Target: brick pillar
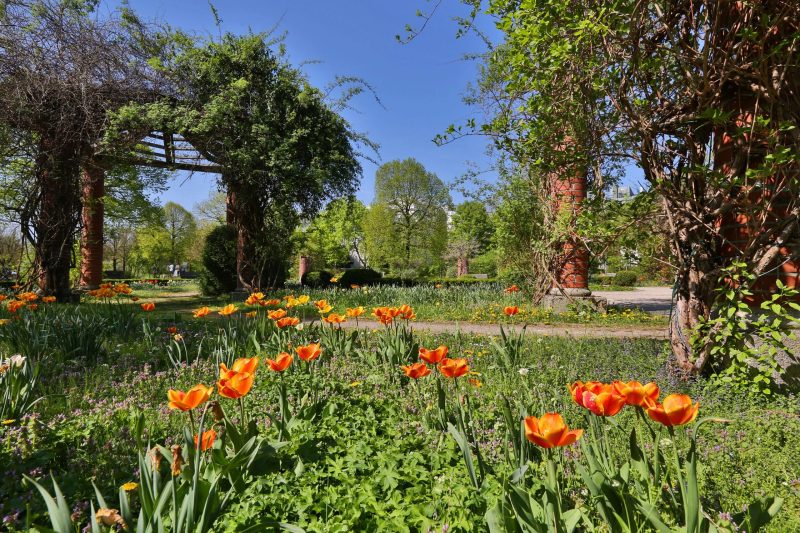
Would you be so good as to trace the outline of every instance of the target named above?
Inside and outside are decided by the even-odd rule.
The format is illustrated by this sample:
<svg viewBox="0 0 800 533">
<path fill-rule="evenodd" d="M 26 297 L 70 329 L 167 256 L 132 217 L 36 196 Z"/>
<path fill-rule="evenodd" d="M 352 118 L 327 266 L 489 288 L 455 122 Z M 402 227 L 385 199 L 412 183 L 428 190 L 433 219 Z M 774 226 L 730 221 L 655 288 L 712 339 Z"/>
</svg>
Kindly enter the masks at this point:
<svg viewBox="0 0 800 533">
<path fill-rule="evenodd" d="M 555 295 L 564 294 L 571 296 L 591 296 L 588 283 L 589 252 L 578 239 L 572 237 L 562 244 L 562 259 L 555 273 L 557 283 L 553 282 L 550 293 Z M 585 173 L 571 173 L 567 175 L 555 172 L 551 178 L 551 182 L 554 199 L 554 206 L 557 212 L 567 211 L 573 220 L 579 213 L 583 202 L 587 196 L 587 179 Z"/>
<path fill-rule="evenodd" d="M 93 289 L 98 288 L 102 282 L 103 274 L 103 245 L 104 207 L 103 203 L 104 189 L 104 170 L 93 162 L 89 161 L 83 165 L 81 178 L 82 194 L 82 230 L 80 247 L 81 251 L 80 288 Z"/>
<path fill-rule="evenodd" d="M 302 282 L 303 277 L 310 269 L 310 258 L 302 254 L 299 259 L 298 272 L 298 281 Z"/>
</svg>

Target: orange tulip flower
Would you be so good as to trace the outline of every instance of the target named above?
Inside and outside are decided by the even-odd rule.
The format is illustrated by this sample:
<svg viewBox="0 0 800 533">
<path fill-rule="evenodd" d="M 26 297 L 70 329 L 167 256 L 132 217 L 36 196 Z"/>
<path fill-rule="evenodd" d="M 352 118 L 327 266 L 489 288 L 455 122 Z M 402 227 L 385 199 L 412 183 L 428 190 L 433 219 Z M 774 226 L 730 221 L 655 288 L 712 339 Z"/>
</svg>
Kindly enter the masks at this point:
<svg viewBox="0 0 800 533">
<path fill-rule="evenodd" d="M 548 448 L 565 446 L 575 442 L 583 435 L 583 429 L 569 431 L 560 414 L 556 413 L 547 413 L 540 418 L 530 416 L 525 418 L 525 435 L 528 440 L 544 448 Z"/>
<path fill-rule="evenodd" d="M 300 323 L 299 318 L 295 317 L 286 317 L 278 320 L 276 322 L 277 327 L 281 329 L 292 326 L 296 326 Z"/>
<path fill-rule="evenodd" d="M 17 300 L 13 300 L 8 303 L 7 308 L 10 313 L 15 313 L 20 309 L 26 306 L 27 305 L 25 302 Z"/>
<path fill-rule="evenodd" d="M 391 309 L 387 307 L 379 307 L 373 309 L 373 315 L 379 320 L 382 325 L 388 325 L 392 323 L 394 318 L 392 314 Z"/>
<path fill-rule="evenodd" d="M 503 290 L 508 294 L 510 294 L 515 293 L 520 291 L 520 289 L 518 286 L 514 285 L 513 285 Z"/>
<path fill-rule="evenodd" d="M 631 381 L 626 383 L 618 381 L 612 383 L 616 392 L 626 398 L 627 405 L 646 407 L 657 402 L 660 391 L 658 385 L 652 382 L 644 385 L 637 381 Z"/>
<path fill-rule="evenodd" d="M 196 318 L 202 318 L 206 316 L 210 313 L 210 308 L 206 306 L 200 308 L 193 311 L 193 316 Z"/>
<path fill-rule="evenodd" d="M 219 394 L 224 397 L 231 399 L 237 399 L 243 397 L 251 390 L 254 380 L 254 374 L 247 372 L 236 372 L 231 370 L 226 373 L 225 377 L 221 377 L 217 384 Z"/>
<path fill-rule="evenodd" d="M 236 312 L 239 309 L 233 304 L 229 304 L 217 311 L 219 315 L 224 316 L 229 316 Z"/>
<path fill-rule="evenodd" d="M 584 406 L 598 416 L 615 416 L 626 404 L 626 398 L 615 391 L 610 385 L 606 385 L 604 390 L 598 394 L 595 394 L 590 392 L 584 393 Z"/>
<path fill-rule="evenodd" d="M 567 386 L 570 393 L 575 403 L 582 407 L 586 408 L 587 407 L 584 402 L 584 393 L 589 392 L 595 394 L 599 394 L 603 389 L 606 386 L 600 382 L 592 381 L 584 383 L 581 381 L 576 381 L 575 383 Z"/>
<path fill-rule="evenodd" d="M 646 410 L 649 417 L 655 421 L 669 427 L 684 425 L 693 421 L 697 416 L 699 409 L 699 402 L 693 405 L 690 396 L 683 394 L 671 394 L 665 398 L 662 404 L 653 403 L 648 406 Z"/>
<path fill-rule="evenodd" d="M 268 359 L 267 358 L 267 362 L 271 370 L 277 372 L 282 372 L 286 370 L 291 365 L 293 361 L 293 357 L 290 353 L 283 352 L 277 355 L 276 360 Z"/>
<path fill-rule="evenodd" d="M 155 308 L 155 303 L 149 302 L 145 303 L 140 304 L 143 311 L 148 312 L 152 312 Z"/>
<path fill-rule="evenodd" d="M 30 311 L 36 311 L 38 308 L 38 304 L 32 303 L 27 306 Z"/>
<path fill-rule="evenodd" d="M 428 375 L 432 372 L 424 363 L 415 363 L 411 365 L 406 365 L 401 367 L 407 377 L 414 379 L 419 379 Z"/>
<path fill-rule="evenodd" d="M 329 305 L 327 301 L 328 300 L 322 299 L 321 300 L 315 301 L 314 304 L 317 309 L 323 309 L 330 306 Z"/>
<path fill-rule="evenodd" d="M 256 356 L 251 358 L 238 358 L 233 364 L 229 371 L 223 362 L 220 365 L 220 375 L 222 376 L 223 372 L 227 372 L 232 371 L 236 373 L 244 372 L 255 373 L 259 363 L 259 360 Z"/>
<path fill-rule="evenodd" d="M 284 309 L 276 309 L 278 310 L 270 311 L 268 313 L 268 318 L 274 320 L 278 320 L 285 317 L 287 315 L 287 311 Z"/>
<path fill-rule="evenodd" d="M 424 361 L 430 364 L 434 365 L 438 364 L 447 356 L 448 352 L 448 346 L 440 345 L 439 347 L 433 350 L 429 350 L 422 347 L 419 348 L 419 357 Z"/>
<path fill-rule="evenodd" d="M 168 391 L 169 405 L 170 409 L 178 409 L 182 411 L 188 411 L 197 407 L 208 400 L 214 389 L 201 384 L 197 384 L 186 392 L 171 389 Z"/>
<path fill-rule="evenodd" d="M 271 300 L 267 300 L 260 302 L 263 305 L 273 307 L 280 305 L 280 300 L 278 299 L 269 299 Z"/>
<path fill-rule="evenodd" d="M 166 332 L 173 335 L 177 333 L 177 328 L 178 327 L 172 326 L 166 328 Z"/>
<path fill-rule="evenodd" d="M 54 296 L 46 296 L 42 297 L 42 302 L 45 303 L 52 303 L 56 301 L 56 297 Z"/>
<path fill-rule="evenodd" d="M 397 316 L 405 320 L 412 320 L 416 318 L 413 308 L 408 305 L 403 305 L 393 311 L 397 312 Z"/>
<path fill-rule="evenodd" d="M 303 346 L 299 346 L 295 349 L 299 357 L 304 361 L 308 362 L 312 361 L 316 359 L 321 355 L 322 351 L 321 347 L 319 343 L 314 343 Z"/>
<path fill-rule="evenodd" d="M 346 322 L 346 317 L 342 315 L 336 313 L 332 313 L 326 317 L 322 318 L 323 321 L 329 324 L 340 324 Z"/>
<path fill-rule="evenodd" d="M 0 294 L 0 302 L 1 302 L 7 299 L 7 295 L 3 294 Z"/>
<path fill-rule="evenodd" d="M 334 308 L 330 305 L 327 305 L 323 307 L 318 307 L 318 311 L 320 314 L 324 314 L 329 312 Z"/>
<path fill-rule="evenodd" d="M 469 373 L 469 368 L 466 359 L 460 358 L 445 358 L 439 363 L 438 368 L 441 374 L 448 378 L 457 378 Z"/>
<path fill-rule="evenodd" d="M 519 313 L 519 307 L 517 306 L 508 306 L 504 307 L 504 313 L 508 316 L 513 316 Z"/>
<path fill-rule="evenodd" d="M 199 439 L 197 434 L 194 437 L 194 442 L 196 448 L 199 441 L 202 440 L 201 451 L 205 451 L 210 448 L 213 444 L 215 440 L 217 435 L 215 431 L 213 429 L 203 432 L 202 439 Z"/>
<path fill-rule="evenodd" d="M 364 314 L 365 310 L 364 307 L 360 306 L 359 307 L 353 308 L 347 308 L 346 311 L 346 316 L 352 318 L 356 318 Z"/>
</svg>

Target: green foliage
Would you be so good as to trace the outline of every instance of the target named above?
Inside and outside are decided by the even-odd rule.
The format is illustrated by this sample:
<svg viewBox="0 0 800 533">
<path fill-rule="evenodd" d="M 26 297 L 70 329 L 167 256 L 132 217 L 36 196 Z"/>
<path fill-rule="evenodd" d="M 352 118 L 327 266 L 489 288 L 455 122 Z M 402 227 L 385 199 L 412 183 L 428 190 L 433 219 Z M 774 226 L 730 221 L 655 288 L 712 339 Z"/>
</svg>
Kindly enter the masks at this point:
<svg viewBox="0 0 800 533">
<path fill-rule="evenodd" d="M 375 180 L 375 202 L 371 205 L 364 225 L 368 258 L 373 268 L 388 269 L 404 277 L 414 277 L 422 273 L 441 270 L 441 258 L 447 244 L 447 219 L 446 210 L 452 201 L 445 185 L 436 175 L 425 170 L 421 163 L 410 159 L 387 162 L 377 170 Z"/>
<path fill-rule="evenodd" d="M 786 341 L 796 340 L 796 335 L 792 327 L 800 321 L 797 317 L 800 307 L 797 301 L 800 293 L 777 280 L 777 290 L 761 303 L 758 310 L 753 310 L 748 299 L 754 296 L 753 289 L 757 279 L 743 262 L 735 262 L 724 270 L 719 283 L 717 303 L 714 315 L 701 323 L 691 340 L 697 347 L 707 346 L 718 363 L 714 368 L 715 379 L 738 390 L 770 395 L 782 377 L 784 370 L 780 363 L 780 356 L 793 353 Z"/>
<path fill-rule="evenodd" d="M 368 285 L 380 281 L 382 277 L 380 273 L 370 268 L 357 268 L 355 269 L 348 269 L 342 272 L 338 277 L 338 285 L 344 288 L 348 288 L 352 285 L 357 285 L 361 286 Z"/>
<path fill-rule="evenodd" d="M 619 271 L 613 278 L 613 284 L 623 287 L 630 287 L 635 286 L 638 280 L 638 273 L 631 271 Z"/>
<path fill-rule="evenodd" d="M 304 274 L 301 280 L 301 285 L 307 286 L 313 288 L 324 288 L 328 287 L 332 284 L 331 280 L 334 277 L 332 273 L 324 270 L 317 271 L 310 271 Z"/>
<path fill-rule="evenodd" d="M 366 207 L 355 198 L 334 200 L 320 213 L 302 233 L 302 240 L 301 251 L 311 258 L 312 263 L 315 267 L 328 269 L 345 267 L 349 266 L 351 259 L 351 251 L 364 261 L 366 260 L 362 222 L 366 213 Z"/>
<path fill-rule="evenodd" d="M 468 239 L 473 241 L 478 245 L 477 253 L 482 254 L 487 252 L 493 241 L 495 228 L 492 220 L 483 202 L 477 201 L 466 201 L 457 205 L 452 216 L 451 225 L 451 234 L 452 238 L 461 239 Z"/>
<path fill-rule="evenodd" d="M 227 225 L 221 225 L 213 229 L 206 237 L 203 250 L 203 269 L 200 276 L 200 288 L 204 295 L 217 295 L 233 291 L 236 287 L 236 272 L 237 234 L 235 229 Z"/>
</svg>

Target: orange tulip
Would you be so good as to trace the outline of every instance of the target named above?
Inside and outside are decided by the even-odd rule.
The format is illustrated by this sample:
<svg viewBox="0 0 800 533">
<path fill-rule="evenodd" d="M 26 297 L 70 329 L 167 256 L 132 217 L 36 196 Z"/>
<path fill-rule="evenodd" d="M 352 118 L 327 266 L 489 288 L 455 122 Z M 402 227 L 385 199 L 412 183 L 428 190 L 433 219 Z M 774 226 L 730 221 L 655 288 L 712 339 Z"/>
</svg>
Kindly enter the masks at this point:
<svg viewBox="0 0 800 533">
<path fill-rule="evenodd" d="M 610 385 L 606 385 L 604 390 L 598 394 L 595 394 L 590 392 L 584 393 L 584 406 L 598 416 L 615 416 L 626 404 L 626 398 L 615 391 Z"/>
<path fill-rule="evenodd" d="M 223 309 L 218 310 L 218 314 L 222 316 L 229 316 L 236 312 L 238 308 L 233 304 L 229 304 L 222 308 Z"/>
<path fill-rule="evenodd" d="M 547 413 L 540 418 L 530 416 L 525 418 L 525 435 L 528 440 L 544 448 L 548 448 L 565 446 L 575 442 L 583 435 L 583 429 L 569 431 L 560 414 L 556 413 Z"/>
<path fill-rule="evenodd" d="M 320 314 L 324 314 L 329 312 L 334 308 L 330 305 L 327 305 L 323 307 L 318 307 L 318 311 Z"/>
<path fill-rule="evenodd" d="M 143 311 L 148 312 L 152 312 L 155 308 L 155 303 L 149 302 L 145 303 L 140 304 Z"/>
<path fill-rule="evenodd" d="M 27 306 L 30 311 L 36 311 L 38 308 L 38 304 L 32 303 Z"/>
<path fill-rule="evenodd" d="M 177 333 L 177 328 L 178 327 L 172 326 L 166 328 L 166 332 L 173 335 Z"/>
<path fill-rule="evenodd" d="M 447 356 L 448 352 L 448 346 L 440 345 L 439 347 L 433 350 L 429 350 L 422 347 L 419 348 L 419 357 L 424 361 L 430 364 L 434 365 L 438 364 Z"/>
<path fill-rule="evenodd" d="M 197 407 L 208 400 L 214 389 L 201 384 L 197 384 L 188 391 L 184 392 L 177 390 L 168 390 L 169 405 L 170 409 L 178 409 L 182 411 L 188 411 Z"/>
<path fill-rule="evenodd" d="M 343 316 L 336 313 L 332 313 L 326 317 L 321 318 L 323 321 L 329 324 L 340 324 L 346 322 L 346 317 Z"/>
<path fill-rule="evenodd" d="M 0 302 L 1 302 L 7 299 L 7 295 L 3 294 L 0 294 Z"/>
<path fill-rule="evenodd" d="M 259 360 L 256 356 L 251 358 L 238 358 L 233 364 L 230 370 L 236 373 L 242 372 L 255 373 L 259 363 Z M 220 366 L 220 375 L 224 372 L 229 372 L 223 362 Z"/>
<path fill-rule="evenodd" d="M 398 308 L 396 308 L 397 314 L 400 318 L 407 320 L 412 320 L 416 318 L 413 308 L 408 305 L 403 305 Z"/>
<path fill-rule="evenodd" d="M 518 286 L 514 285 L 511 286 L 505 289 L 506 294 L 510 294 L 515 293 L 520 291 L 520 289 Z"/>
<path fill-rule="evenodd" d="M 295 317 L 286 317 L 278 320 L 276 322 L 277 327 L 281 329 L 292 326 L 296 326 L 300 323 L 299 318 Z"/>
<path fill-rule="evenodd" d="M 347 317 L 356 318 L 364 314 L 365 310 L 364 307 L 360 306 L 359 307 L 353 308 L 347 308 L 346 311 L 346 315 Z"/>
<path fill-rule="evenodd" d="M 669 427 L 684 425 L 693 421 L 697 416 L 699 409 L 699 402 L 693 405 L 690 396 L 683 394 L 672 394 L 663 399 L 663 404 L 652 403 L 648 406 L 646 410 L 649 417 L 655 421 Z"/>
<path fill-rule="evenodd" d="M 388 325 L 392 323 L 394 318 L 392 314 L 391 309 L 387 307 L 379 307 L 373 309 L 373 315 L 384 325 Z"/>
<path fill-rule="evenodd" d="M 280 305 L 280 300 L 278 299 L 269 299 L 271 300 L 267 300 L 260 302 L 263 305 L 273 307 Z"/>
<path fill-rule="evenodd" d="M 616 392 L 626 398 L 627 405 L 631 405 L 645 407 L 657 402 L 660 391 L 658 385 L 652 382 L 644 385 L 637 381 L 631 381 L 626 383 L 618 381 L 612 383 Z"/>
<path fill-rule="evenodd" d="M 424 363 L 414 363 L 414 364 L 401 367 L 407 377 L 414 379 L 419 379 L 428 375 L 432 372 Z"/>
<path fill-rule="evenodd" d="M 246 312 L 245 315 L 246 318 L 254 318 L 257 316 L 257 312 L 255 311 L 249 311 L 251 312 Z"/>
<path fill-rule="evenodd" d="M 312 361 L 316 359 L 320 356 L 322 351 L 319 343 L 313 343 L 304 346 L 300 346 L 295 349 L 298 355 L 302 360 L 308 362 Z"/>
<path fill-rule="evenodd" d="M 576 381 L 575 383 L 567 386 L 570 393 L 575 403 L 582 407 L 586 407 L 583 398 L 585 392 L 590 392 L 598 395 L 603 390 L 604 384 L 594 381 L 584 383 L 581 381 Z"/>
<path fill-rule="evenodd" d="M 243 397 L 251 390 L 254 380 L 254 374 L 247 372 L 237 372 L 229 370 L 226 375 L 221 377 L 217 384 L 219 394 L 224 397 L 231 399 L 237 399 Z"/>
<path fill-rule="evenodd" d="M 27 305 L 25 302 L 17 300 L 13 300 L 8 303 L 7 308 L 10 313 L 15 313 L 20 309 L 26 306 Z"/>
<path fill-rule="evenodd" d="M 282 372 L 286 370 L 291 365 L 293 361 L 293 357 L 290 353 L 283 352 L 277 355 L 276 360 L 268 359 L 267 358 L 267 362 L 271 370 L 277 372 Z"/>
<path fill-rule="evenodd" d="M 439 363 L 438 368 L 441 374 L 449 378 L 457 378 L 469 373 L 469 368 L 466 359 L 460 358 L 445 358 Z"/>
<path fill-rule="evenodd" d="M 54 296 L 46 296 L 42 297 L 42 302 L 45 303 L 52 303 L 56 301 L 56 297 Z"/>
<path fill-rule="evenodd" d="M 519 307 L 517 306 L 508 306 L 504 307 L 504 313 L 508 316 L 513 316 L 519 313 Z"/>
<path fill-rule="evenodd" d="M 278 310 L 270 311 L 268 313 L 268 318 L 274 320 L 278 320 L 285 317 L 287 315 L 287 311 L 283 309 L 276 309 Z"/>
<path fill-rule="evenodd" d="M 200 308 L 193 311 L 193 316 L 196 318 L 201 318 L 207 316 L 210 312 L 210 308 L 206 306 Z"/>
<path fill-rule="evenodd" d="M 215 431 L 213 429 L 203 432 L 202 437 L 201 451 L 205 451 L 210 448 L 213 444 L 215 440 L 217 435 Z M 199 436 L 195 434 L 194 439 L 195 447 L 198 447 Z"/>
<path fill-rule="evenodd" d="M 314 302 L 315 307 L 320 310 L 329 307 L 327 300 L 323 299 Z"/>
</svg>

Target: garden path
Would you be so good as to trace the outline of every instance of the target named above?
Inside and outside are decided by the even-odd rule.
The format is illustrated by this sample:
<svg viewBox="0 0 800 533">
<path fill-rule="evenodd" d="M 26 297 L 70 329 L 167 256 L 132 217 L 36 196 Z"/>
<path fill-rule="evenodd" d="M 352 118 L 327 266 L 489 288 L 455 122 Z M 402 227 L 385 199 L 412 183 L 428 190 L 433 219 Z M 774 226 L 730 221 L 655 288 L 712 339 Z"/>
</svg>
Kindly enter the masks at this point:
<svg viewBox="0 0 800 533">
<path fill-rule="evenodd" d="M 593 291 L 594 295 L 606 298 L 609 304 L 619 306 L 625 308 L 639 308 L 648 312 L 667 315 L 671 309 L 672 301 L 672 287 L 638 287 L 630 291 Z"/>
</svg>

